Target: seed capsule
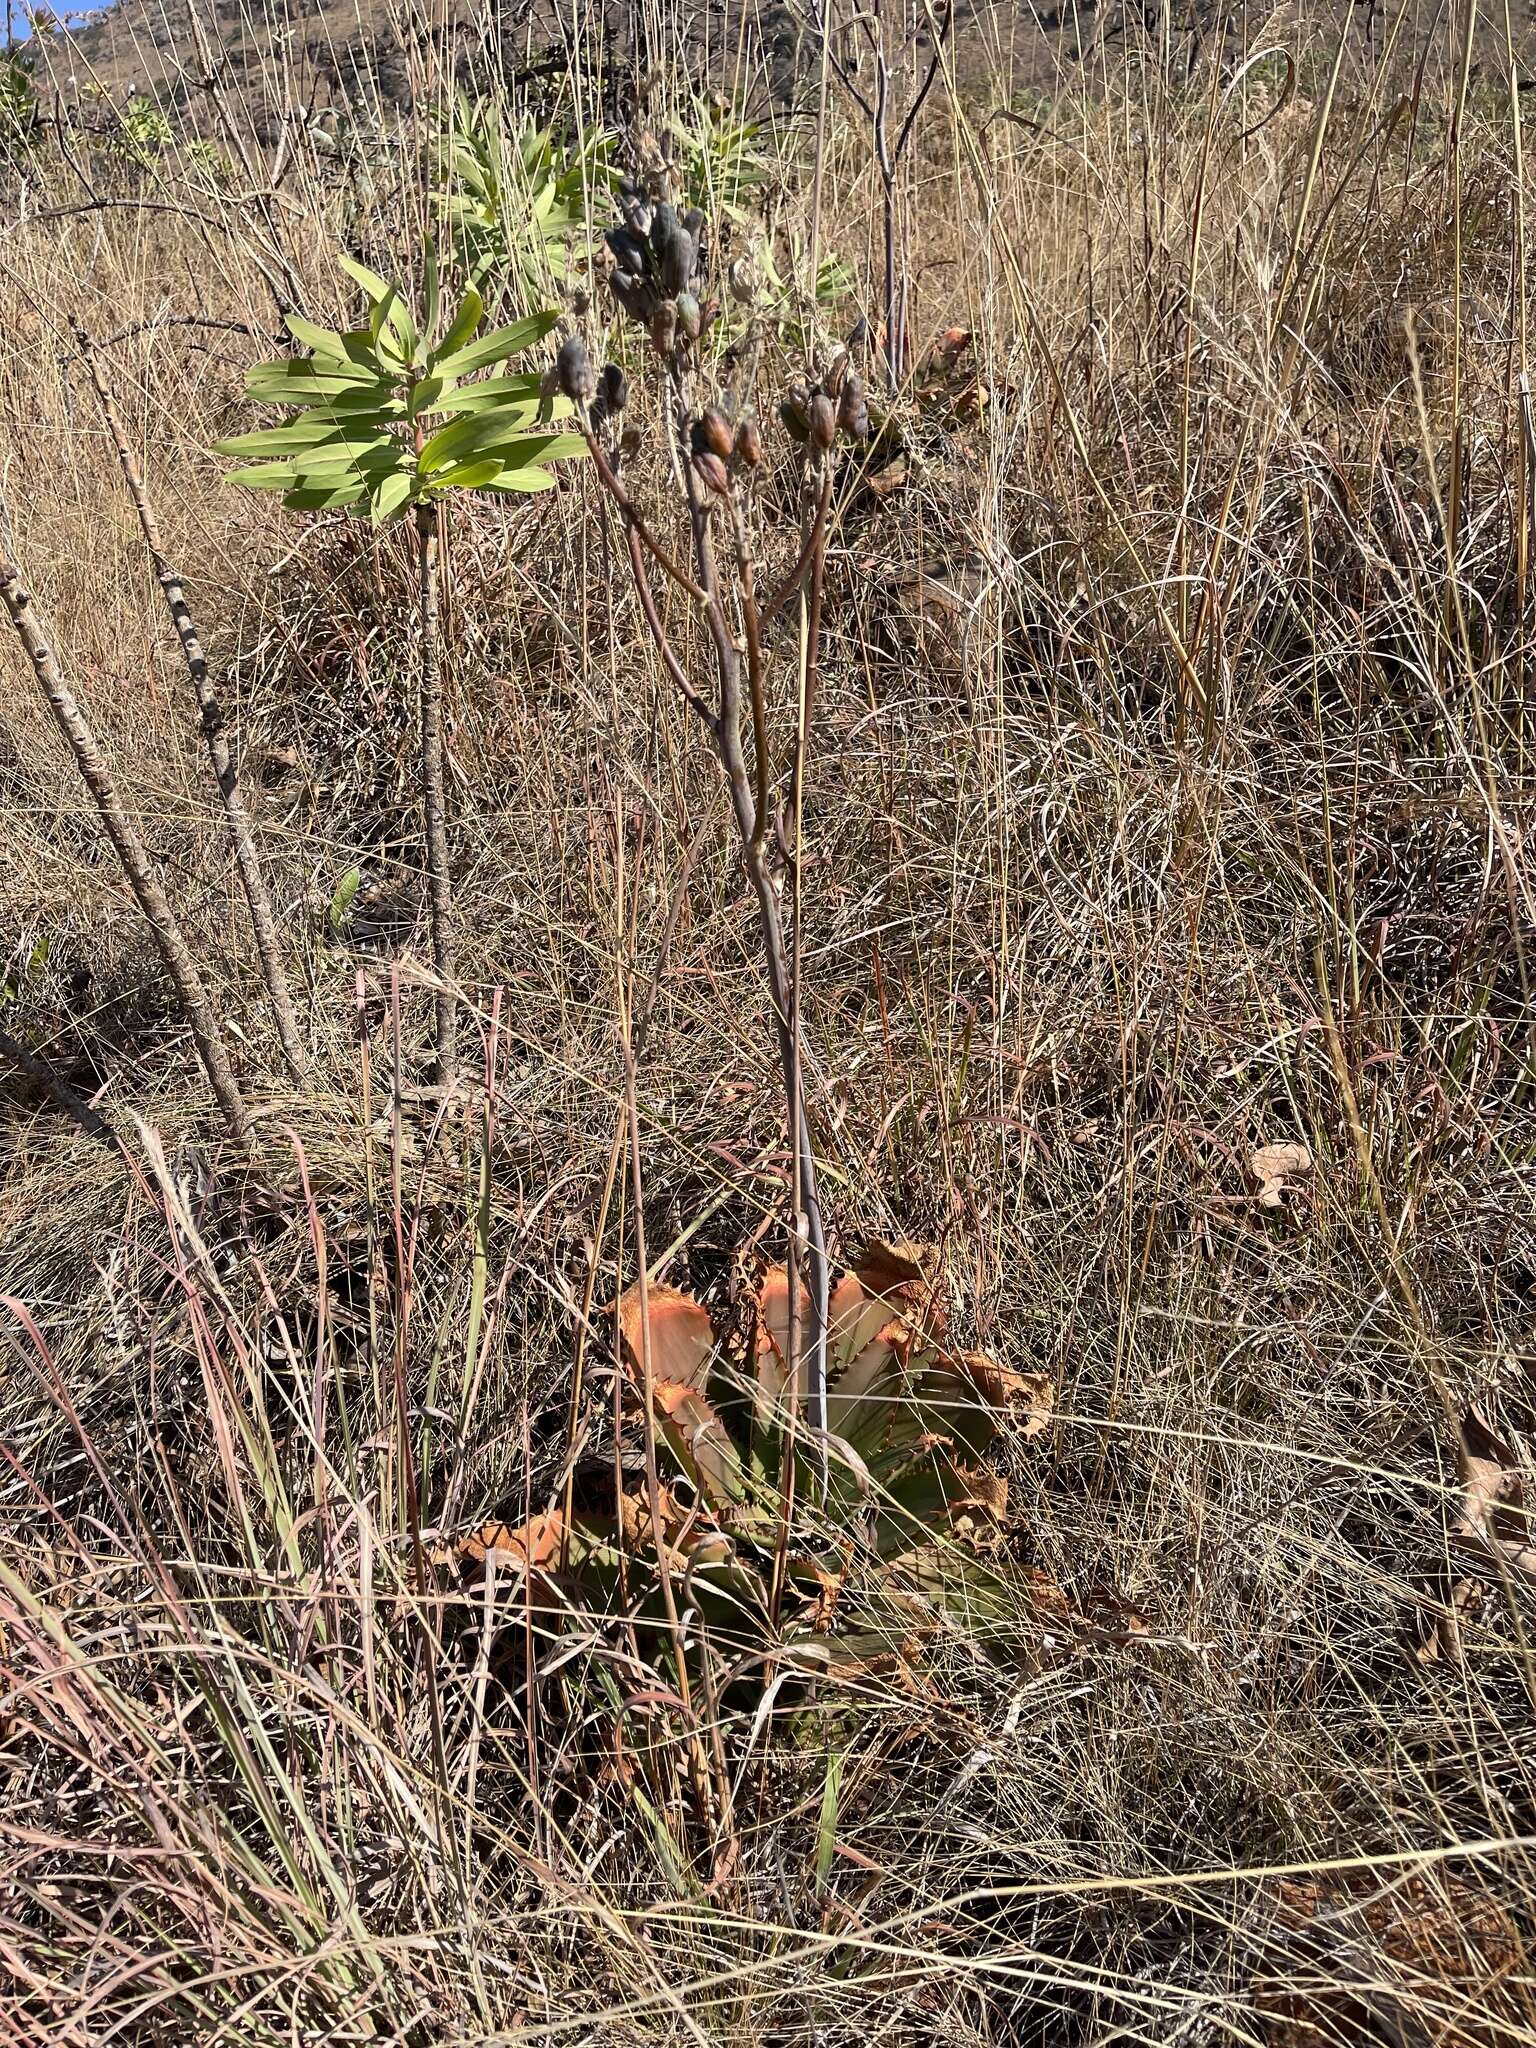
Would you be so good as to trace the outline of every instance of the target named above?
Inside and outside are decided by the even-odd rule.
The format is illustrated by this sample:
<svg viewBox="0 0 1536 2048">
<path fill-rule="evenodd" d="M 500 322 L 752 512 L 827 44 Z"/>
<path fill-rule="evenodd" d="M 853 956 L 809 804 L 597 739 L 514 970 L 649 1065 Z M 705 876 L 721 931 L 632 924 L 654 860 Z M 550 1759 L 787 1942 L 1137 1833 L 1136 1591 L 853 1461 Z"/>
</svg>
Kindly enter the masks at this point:
<svg viewBox="0 0 1536 2048">
<path fill-rule="evenodd" d="M 637 277 L 616 267 L 609 274 L 609 285 L 615 299 L 626 316 L 639 323 L 648 323 L 654 313 L 657 301 L 653 282 L 647 277 Z"/>
<path fill-rule="evenodd" d="M 597 380 L 584 343 L 579 335 L 572 334 L 562 345 L 555 361 L 562 394 L 575 403 L 590 404 L 597 392 Z"/>
<path fill-rule="evenodd" d="M 709 406 L 701 416 L 696 429 L 699 445 L 710 450 L 723 461 L 729 461 L 734 451 L 734 435 L 729 421 L 720 406 Z"/>
<path fill-rule="evenodd" d="M 657 306 L 650 320 L 650 335 L 653 346 L 658 354 L 665 356 L 672 352 L 676 344 L 678 320 L 676 304 L 667 299 Z"/>
<path fill-rule="evenodd" d="M 601 396 L 610 414 L 619 414 L 626 408 L 628 395 L 626 375 L 616 363 L 608 363 L 602 373 Z"/>
<path fill-rule="evenodd" d="M 761 463 L 763 451 L 760 429 L 754 420 L 744 419 L 738 427 L 734 445 L 734 456 L 737 462 L 750 469 L 755 469 Z"/>
<path fill-rule="evenodd" d="M 636 277 L 644 276 L 647 268 L 647 252 L 645 242 L 627 227 L 606 230 L 604 238 L 620 270 Z"/>
<path fill-rule="evenodd" d="M 839 398 L 837 413 L 837 424 L 842 431 L 862 440 L 869 438 L 870 423 L 865 388 L 857 374 L 850 372 L 845 379 Z"/>
<path fill-rule="evenodd" d="M 699 208 L 693 206 L 683 217 L 682 225 L 689 242 L 689 278 L 693 279 L 701 275 L 706 267 L 708 227 L 705 216 Z"/>
<path fill-rule="evenodd" d="M 630 179 L 626 178 L 621 181 L 619 189 L 621 208 L 626 224 L 632 233 L 642 239 L 648 235 L 651 224 L 652 210 L 641 188 Z"/>
<path fill-rule="evenodd" d="M 832 447 L 837 427 L 837 415 L 831 399 L 819 391 L 811 400 L 808 418 L 808 438 L 810 446 L 815 450 L 823 452 Z"/>
<path fill-rule="evenodd" d="M 649 238 L 651 253 L 662 289 L 670 295 L 685 291 L 691 274 L 693 247 L 671 204 L 664 202 L 655 207 L 651 222 Z"/>
<path fill-rule="evenodd" d="M 730 486 L 729 474 L 724 463 L 719 456 L 706 448 L 695 453 L 692 459 L 695 471 L 710 490 L 721 496 L 728 494 Z"/>
<path fill-rule="evenodd" d="M 740 256 L 730 265 L 727 277 L 728 287 L 731 296 L 739 305 L 751 305 L 756 299 L 759 281 L 756 268 L 750 256 Z"/>
<path fill-rule="evenodd" d="M 702 331 L 703 321 L 702 308 L 692 293 L 684 291 L 678 294 L 675 303 L 678 328 L 687 340 L 691 342 L 698 340 Z"/>
<path fill-rule="evenodd" d="M 797 443 L 805 444 L 809 435 L 809 417 L 807 405 L 796 397 L 788 396 L 780 403 L 779 416 L 786 430 Z"/>
</svg>

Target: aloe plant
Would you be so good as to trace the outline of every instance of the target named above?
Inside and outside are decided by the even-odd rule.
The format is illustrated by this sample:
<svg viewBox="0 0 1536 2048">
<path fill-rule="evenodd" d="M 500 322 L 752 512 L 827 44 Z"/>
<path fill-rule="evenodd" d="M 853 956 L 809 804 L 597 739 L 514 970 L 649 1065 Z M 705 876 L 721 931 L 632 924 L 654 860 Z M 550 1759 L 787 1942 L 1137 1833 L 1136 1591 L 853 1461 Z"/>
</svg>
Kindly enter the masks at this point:
<svg viewBox="0 0 1536 2048">
<path fill-rule="evenodd" d="M 450 494 L 472 490 L 523 496 L 553 486 L 552 462 L 584 453 L 584 441 L 554 424 L 559 401 L 542 395 L 540 374 L 501 374 L 501 367 L 547 335 L 559 316 L 551 310 L 482 333 L 486 301 L 472 284 L 447 313 L 435 247 L 427 243 L 420 318 L 398 288 L 350 256 L 338 260 L 369 306 L 366 326 L 343 333 L 324 328 L 294 313 L 286 316 L 289 332 L 310 354 L 259 363 L 247 375 L 246 398 L 292 410 L 285 423 L 217 444 L 219 453 L 251 459 L 226 480 L 250 488 L 280 491 L 289 509 L 312 511 L 366 509 L 375 528 L 411 516 L 416 544 L 421 632 L 420 747 L 432 959 L 436 978 L 435 1044 L 437 1080 L 446 1087 L 456 1068 L 455 954 L 445 788 L 439 634 L 439 507 Z"/>
<path fill-rule="evenodd" d="M 784 1265 L 771 1267 L 754 1296 L 745 1339 L 732 1354 L 702 1303 L 672 1287 L 632 1288 L 615 1306 L 621 1365 L 632 1413 L 646 1401 L 642 1322 L 648 1316 L 651 1402 L 663 1480 L 661 1499 L 666 1558 L 659 1558 L 642 1494 L 621 1489 L 603 1510 L 553 1509 L 515 1526 L 489 1523 L 460 1545 L 460 1564 L 479 1571 L 489 1556 L 538 1582 L 532 1610 L 556 1633 L 573 1607 L 586 1614 L 612 1611 L 627 1590 L 633 1611 L 644 1617 L 660 1571 L 684 1575 L 690 1600 L 729 1653 L 766 1641 L 802 1668 L 852 1676 L 938 1625 L 947 1607 L 1006 1609 L 987 1550 L 1006 1515 L 1007 1487 L 983 1462 L 1008 1412 L 1027 1435 L 1043 1430 L 1052 1405 L 1050 1383 L 952 1345 L 931 1251 L 875 1243 L 831 1292 L 828 1339 L 828 1481 L 823 1498 L 808 1507 L 822 1466 L 800 1420 L 805 1389 L 793 1387 L 790 1278 Z"/>
</svg>

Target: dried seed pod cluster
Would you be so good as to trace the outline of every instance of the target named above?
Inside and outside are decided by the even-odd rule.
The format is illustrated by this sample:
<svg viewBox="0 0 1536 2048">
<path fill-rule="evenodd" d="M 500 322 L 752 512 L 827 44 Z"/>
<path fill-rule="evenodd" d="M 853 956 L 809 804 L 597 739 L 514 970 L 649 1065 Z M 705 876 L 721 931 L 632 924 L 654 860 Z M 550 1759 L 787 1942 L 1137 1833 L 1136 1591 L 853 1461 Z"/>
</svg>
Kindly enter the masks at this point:
<svg viewBox="0 0 1536 2048">
<path fill-rule="evenodd" d="M 733 470 L 755 470 L 761 461 L 763 452 L 761 434 L 755 421 L 746 417 L 734 426 L 724 410 L 719 405 L 710 405 L 693 425 L 690 434 L 691 459 L 695 472 L 710 491 L 721 497 L 729 493 Z"/>
<path fill-rule="evenodd" d="M 654 204 L 628 181 L 619 187 L 625 222 L 604 235 L 614 262 L 608 279 L 614 298 L 626 316 L 647 329 L 657 353 L 668 355 L 681 344 L 696 344 L 708 328 L 716 310 L 714 302 L 697 296 L 706 272 L 706 221 L 700 209 L 692 208 L 681 214 L 666 200 Z"/>
<path fill-rule="evenodd" d="M 780 405 L 780 417 L 791 437 L 817 455 L 829 451 L 840 434 L 857 441 L 868 441 L 872 431 L 866 389 L 845 354 L 840 356 L 821 383 L 816 387 L 794 386 Z"/>
</svg>

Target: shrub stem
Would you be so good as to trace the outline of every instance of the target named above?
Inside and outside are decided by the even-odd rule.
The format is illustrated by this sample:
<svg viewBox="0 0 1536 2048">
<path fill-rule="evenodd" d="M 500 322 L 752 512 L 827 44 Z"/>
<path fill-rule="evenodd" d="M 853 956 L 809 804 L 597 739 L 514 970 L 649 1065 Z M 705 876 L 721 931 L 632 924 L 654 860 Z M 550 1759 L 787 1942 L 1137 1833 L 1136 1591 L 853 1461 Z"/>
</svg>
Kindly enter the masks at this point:
<svg viewBox="0 0 1536 2048">
<path fill-rule="evenodd" d="M 198 709 L 201 727 L 217 783 L 247 903 L 258 955 L 282 1050 L 292 1071 L 300 1076 L 308 1065 L 287 981 L 272 904 L 229 742 L 225 717 L 209 679 L 208 664 L 180 578 L 166 557 L 153 507 L 119 413 L 99 367 L 92 340 L 80 323 L 71 321 L 77 345 L 88 370 L 132 500 L 151 563 L 173 620 Z"/>
<path fill-rule="evenodd" d="M 439 618 L 439 540 L 436 508 L 421 503 L 415 510 L 421 631 L 420 742 L 431 955 L 437 986 L 435 997 L 435 1080 L 440 1087 L 449 1087 L 456 1074 L 457 999 L 454 986 L 456 970 L 449 846 L 447 829 Z"/>
</svg>

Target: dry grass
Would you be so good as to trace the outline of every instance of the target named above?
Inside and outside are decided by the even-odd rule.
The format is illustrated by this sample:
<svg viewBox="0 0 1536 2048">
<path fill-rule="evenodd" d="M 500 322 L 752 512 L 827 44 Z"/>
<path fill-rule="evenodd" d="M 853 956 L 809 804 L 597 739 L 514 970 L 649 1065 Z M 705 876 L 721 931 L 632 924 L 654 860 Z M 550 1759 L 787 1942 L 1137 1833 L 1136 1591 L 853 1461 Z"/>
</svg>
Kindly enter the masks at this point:
<svg viewBox="0 0 1536 2048">
<path fill-rule="evenodd" d="M 1003 119 L 985 52 L 926 111 L 912 170 L 913 337 L 967 326 L 987 405 L 905 400 L 906 483 L 844 502 L 833 537 L 823 698 L 806 800 L 804 1042 L 834 1246 L 880 1231 L 944 1243 L 968 1337 L 1058 1383 L 1054 1428 L 1011 1454 L 1016 1611 L 1001 1650 L 956 1627 L 912 1673 L 731 1722 L 737 1860 L 715 1876 L 696 1814 L 649 1800 L 644 1773 L 582 1769 L 582 1717 L 602 1715 L 608 1649 L 576 1629 L 562 1680 L 510 1701 L 480 1655 L 490 1636 L 412 1571 L 408 1471 L 434 1530 L 541 1506 L 561 1465 L 576 1331 L 633 1270 L 624 1180 L 604 1195 L 624 1102 L 619 1007 L 646 1002 L 676 891 L 684 891 L 640 1066 L 648 1242 L 657 1269 L 721 1296 L 738 1243 L 779 1244 L 785 1137 L 750 916 L 717 776 L 655 661 L 591 482 L 454 528 L 450 676 L 462 970 L 485 1046 L 441 1132 L 393 1087 L 425 1063 L 408 562 L 394 538 L 291 516 L 221 486 L 210 443 L 242 425 L 241 376 L 275 323 L 263 266 L 333 313 L 337 231 L 386 264 L 410 239 L 423 111 L 366 204 L 328 160 L 304 157 L 268 217 L 179 158 L 112 191 L 183 208 L 43 215 L 82 196 L 57 162 L 0 231 L 0 485 L 12 544 L 233 1021 L 260 1126 L 303 1174 L 304 1196 L 278 1224 L 245 1208 L 162 977 L 20 659 L 0 648 L 4 944 L 49 947 L 0 1019 L 121 1130 L 117 1152 L 81 1136 L 24 1075 L 3 1080 L 0 1394 L 0 2006 L 19 2041 L 771 2043 L 1536 2042 L 1533 1583 L 1456 1545 L 1455 1418 L 1475 1399 L 1530 1465 L 1536 1313 L 1535 871 L 1526 196 L 1498 29 L 1467 84 L 1457 16 L 1428 42 L 1331 70 L 1323 33 L 1275 22 L 1251 44 L 1292 53 L 1303 89 L 1285 101 L 1280 61 L 1164 87 L 1155 52 Z M 67 335 L 71 313 L 104 336 L 113 377 L 235 719 L 315 1065 L 302 1089 L 283 1079 L 176 649 Z M 878 310 L 878 223 L 866 140 L 833 114 L 820 231 Z M 1281 1209 L 1259 1206 L 1248 1155 L 1290 1138 L 1316 1162 Z M 787 221 L 809 222 L 812 121 L 775 122 Z M 1416 1659 L 1452 1577 L 1483 1586 L 1457 1656 Z M 794 488 L 781 441 L 763 501 L 773 562 L 793 553 Z M 626 1720 L 632 1745 L 676 1740 L 655 1704 Z M 339 936 L 326 907 L 354 864 L 363 886 Z M 255 330 L 159 325 L 167 311 Z"/>
</svg>

